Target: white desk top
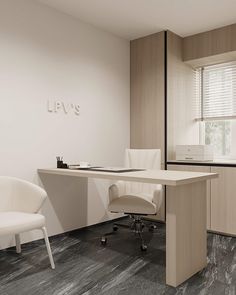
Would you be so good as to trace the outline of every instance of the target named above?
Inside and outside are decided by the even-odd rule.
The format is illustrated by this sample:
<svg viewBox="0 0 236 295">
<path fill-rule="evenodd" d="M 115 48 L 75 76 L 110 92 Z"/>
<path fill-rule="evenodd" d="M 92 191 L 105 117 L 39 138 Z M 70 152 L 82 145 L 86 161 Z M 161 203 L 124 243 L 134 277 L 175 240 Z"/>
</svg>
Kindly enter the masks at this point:
<svg viewBox="0 0 236 295">
<path fill-rule="evenodd" d="M 158 184 L 174 186 L 186 184 L 201 181 L 219 177 L 217 173 L 206 173 L 182 171 L 153 170 L 149 170 L 132 172 L 119 173 L 82 170 L 58 169 L 38 169 L 38 174 L 47 174 L 62 175 L 80 177 L 106 179 L 118 180 L 129 181 Z"/>
</svg>

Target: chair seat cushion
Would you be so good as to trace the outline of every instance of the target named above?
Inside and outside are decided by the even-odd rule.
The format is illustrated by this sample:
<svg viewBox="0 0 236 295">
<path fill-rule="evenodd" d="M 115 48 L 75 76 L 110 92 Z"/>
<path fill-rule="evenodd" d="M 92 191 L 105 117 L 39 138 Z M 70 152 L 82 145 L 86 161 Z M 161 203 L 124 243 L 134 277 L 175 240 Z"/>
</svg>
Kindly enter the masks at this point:
<svg viewBox="0 0 236 295">
<path fill-rule="evenodd" d="M 152 201 L 152 197 L 148 195 L 140 194 L 128 194 L 119 197 L 111 201 L 108 208 L 111 212 L 127 213 L 131 213 L 144 215 L 149 214 L 156 214 L 157 211 L 156 206 Z"/>
<path fill-rule="evenodd" d="M 12 234 L 15 234 L 32 230 L 32 229 L 36 229 L 41 228 L 45 225 L 45 217 L 40 214 L 34 214 L 21 212 L 9 211 L 7 212 L 0 212 L 0 236 Z"/>
</svg>

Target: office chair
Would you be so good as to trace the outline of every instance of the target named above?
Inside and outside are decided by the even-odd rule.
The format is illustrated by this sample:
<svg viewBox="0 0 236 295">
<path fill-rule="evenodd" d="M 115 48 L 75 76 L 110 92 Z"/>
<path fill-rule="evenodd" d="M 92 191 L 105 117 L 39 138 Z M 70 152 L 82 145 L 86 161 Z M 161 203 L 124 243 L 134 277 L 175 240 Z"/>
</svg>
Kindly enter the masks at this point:
<svg viewBox="0 0 236 295">
<path fill-rule="evenodd" d="M 16 249 L 16 253 L 21 253 L 21 248 L 20 233 L 27 232 L 36 229 L 40 229 L 43 233 L 49 257 L 51 268 L 54 269 L 55 267 L 45 224 L 45 217 L 38 213 L 44 202 L 47 196 L 46 192 L 38 186 L 26 181 L 15 178 L 10 177 L 0 176 L 0 237 L 6 235 L 15 235 Z"/>
<path fill-rule="evenodd" d="M 128 227 L 140 237 L 141 241 L 141 251 L 147 251 L 147 246 L 144 242 L 142 235 L 143 228 L 145 227 L 145 223 L 142 217 L 149 215 L 156 215 L 160 209 L 163 198 L 163 187 L 159 184 L 153 184 L 119 181 L 109 187 L 109 201 L 108 210 L 113 213 L 121 213 L 128 214 L 131 219 L 131 225 L 118 224 L 116 222 L 113 226 L 113 232 L 105 234 L 101 239 L 102 246 L 107 244 L 107 236 L 113 234 L 118 230 L 119 226 Z M 127 149 L 125 153 L 125 167 L 130 168 L 140 169 L 161 170 L 161 151 L 157 149 Z M 150 230 L 154 230 L 155 226 L 151 224 Z"/>
</svg>

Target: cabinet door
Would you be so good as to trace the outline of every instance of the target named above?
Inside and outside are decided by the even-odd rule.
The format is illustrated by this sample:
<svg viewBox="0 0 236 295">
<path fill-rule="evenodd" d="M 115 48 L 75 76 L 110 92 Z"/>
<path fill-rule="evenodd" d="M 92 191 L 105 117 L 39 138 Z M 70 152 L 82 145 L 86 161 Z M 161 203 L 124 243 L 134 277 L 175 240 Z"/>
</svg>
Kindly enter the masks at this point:
<svg viewBox="0 0 236 295">
<path fill-rule="evenodd" d="M 211 172 L 219 173 L 219 178 L 211 180 L 211 229 L 214 231 L 230 234 L 236 235 L 236 168 L 220 167 L 212 167 Z"/>
<path fill-rule="evenodd" d="M 165 93 L 164 84 L 164 56 L 165 50 L 164 31 L 131 41 L 130 51 L 131 67 L 130 71 L 131 87 L 130 91 L 131 95 L 130 113 L 131 117 L 130 133 L 131 139 L 130 144 L 131 148 L 148 148 L 156 148 L 161 149 L 161 164 L 164 165 L 165 136 L 164 117 L 165 112 L 164 111 Z M 161 208 L 156 217 L 148 216 L 152 219 L 163 221 L 165 221 L 165 201 L 163 201 Z"/>
<path fill-rule="evenodd" d="M 131 80 L 131 106 L 130 104 L 131 110 L 131 148 L 157 148 L 161 149 L 162 155 L 162 164 L 164 164 L 164 102 L 165 98 L 164 93 L 164 54 L 165 50 L 164 41 L 164 32 L 160 32 L 158 33 L 131 41 L 130 55 L 131 61 L 131 72 L 130 76 Z"/>
<path fill-rule="evenodd" d="M 185 171 L 202 172 L 211 172 L 211 167 L 209 166 L 199 166 L 181 165 L 168 165 L 167 170 Z M 210 230 L 211 230 L 211 186 L 210 181 L 207 181 L 207 229 Z"/>
</svg>

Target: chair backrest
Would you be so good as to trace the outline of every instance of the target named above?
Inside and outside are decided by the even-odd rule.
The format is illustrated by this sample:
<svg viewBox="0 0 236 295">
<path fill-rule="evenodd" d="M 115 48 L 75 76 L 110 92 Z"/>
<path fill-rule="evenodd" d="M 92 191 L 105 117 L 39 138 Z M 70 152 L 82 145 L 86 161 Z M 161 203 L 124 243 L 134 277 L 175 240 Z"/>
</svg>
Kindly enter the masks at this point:
<svg viewBox="0 0 236 295">
<path fill-rule="evenodd" d="M 132 168 L 143 169 L 160 170 L 161 168 L 161 150 L 159 149 L 126 149 L 125 154 L 125 167 Z"/>
<path fill-rule="evenodd" d="M 7 211 L 16 211 L 30 213 L 37 213 L 40 209 L 47 196 L 46 192 L 38 186 L 24 180 L 12 177 L 0 176 L 0 212 Z"/>
<path fill-rule="evenodd" d="M 161 169 L 161 150 L 159 149 L 126 149 L 125 156 L 125 167 L 130 168 L 144 169 L 159 170 Z M 126 182 L 125 186 L 126 192 L 141 193 L 151 193 L 154 191 L 153 190 L 158 186 L 154 184 L 150 184 L 131 182 Z"/>
</svg>

